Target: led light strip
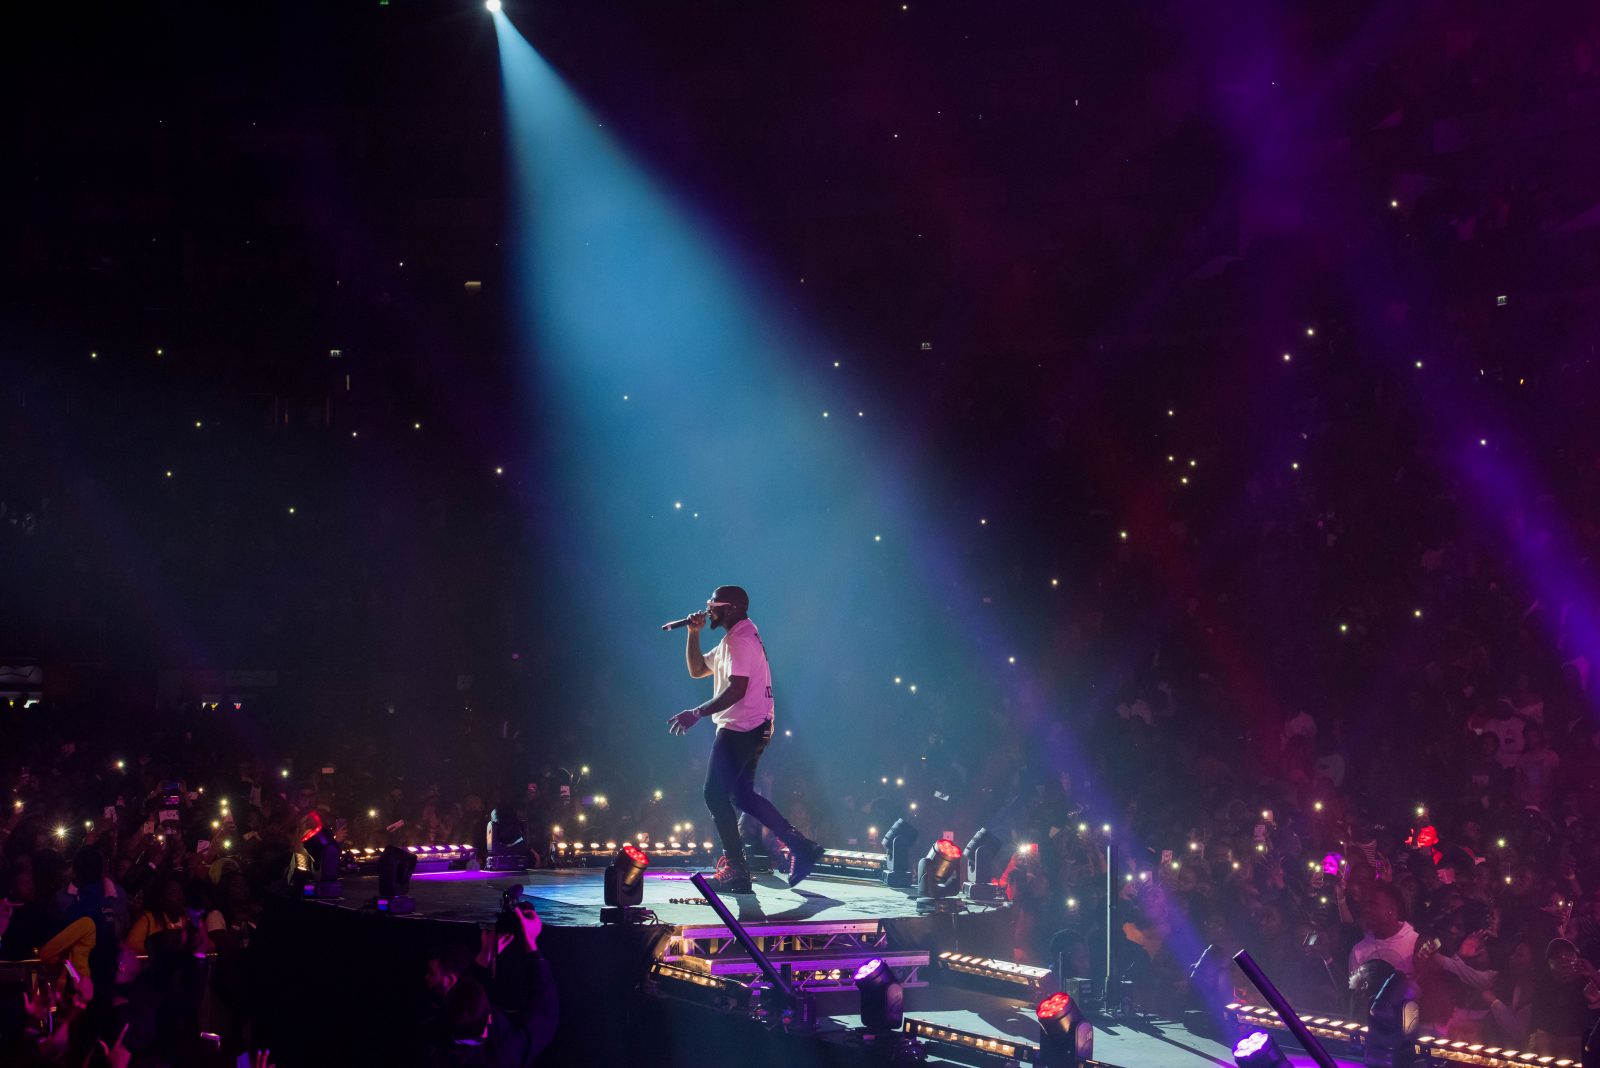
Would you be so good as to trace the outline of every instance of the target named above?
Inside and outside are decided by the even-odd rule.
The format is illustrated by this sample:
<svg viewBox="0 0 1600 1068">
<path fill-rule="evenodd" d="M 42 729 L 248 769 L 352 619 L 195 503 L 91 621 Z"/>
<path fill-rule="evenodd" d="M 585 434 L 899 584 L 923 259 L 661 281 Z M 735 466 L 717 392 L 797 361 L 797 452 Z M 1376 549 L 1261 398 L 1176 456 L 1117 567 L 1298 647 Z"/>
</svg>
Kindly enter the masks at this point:
<svg viewBox="0 0 1600 1068">
<path fill-rule="evenodd" d="M 1416 1040 L 1418 1052 L 1430 1058 L 1484 1066 L 1488 1068 L 1524 1068 L 1531 1065 L 1546 1066 L 1550 1068 L 1575 1068 L 1580 1062 L 1567 1058 L 1561 1058 L 1479 1043 L 1471 1043 L 1423 1035 Z"/>
<path fill-rule="evenodd" d="M 465 844 L 459 845 L 416 845 L 404 847 L 407 852 L 423 857 L 468 855 L 475 852 L 475 847 Z M 341 851 L 343 855 L 360 859 L 379 856 L 381 851 L 372 847 L 363 848 L 346 848 Z"/>
<path fill-rule="evenodd" d="M 1415 1041 L 1418 1053 L 1431 1059 L 1476 1065 L 1486 1068 L 1577 1068 L 1580 1062 L 1570 1059 L 1538 1054 L 1482 1043 L 1474 1043 L 1431 1036 L 1420 1036 Z M 1353 1043 L 1363 1043 L 1370 1034 L 1369 1027 L 1353 1021 L 1317 1016 L 1308 1016 L 1301 1019 L 1317 1037 L 1341 1039 Z M 1243 1024 L 1287 1030 L 1272 1008 L 1231 1002 L 1226 1009 L 1235 1014 Z"/>
<path fill-rule="evenodd" d="M 903 1020 L 903 1033 L 923 1040 L 956 1045 L 1024 1063 L 1038 1063 L 1039 1046 L 1014 1040 L 993 1038 L 910 1018 Z"/>
<path fill-rule="evenodd" d="M 652 965 L 651 972 L 656 977 L 686 982 L 699 986 L 718 989 L 724 989 L 724 981 L 718 978 L 669 963 L 657 961 Z"/>
<path fill-rule="evenodd" d="M 825 849 L 819 863 L 839 866 L 873 868 L 882 868 L 887 860 L 887 855 L 883 853 L 831 849 Z"/>
<path fill-rule="evenodd" d="M 947 951 L 939 953 L 939 962 L 950 970 L 1025 986 L 1031 989 L 1039 989 L 1052 973 L 1050 969 L 991 958 L 984 958 Z"/>
<path fill-rule="evenodd" d="M 1357 1044 L 1363 1043 L 1369 1033 L 1369 1027 L 1358 1022 L 1319 1016 L 1303 1016 L 1302 1021 L 1313 1034 L 1321 1038 L 1329 1038 Z M 1274 1010 L 1269 1007 L 1230 1002 L 1226 1007 L 1227 1011 L 1235 1013 L 1241 1023 L 1287 1031 L 1287 1027 Z"/>
</svg>

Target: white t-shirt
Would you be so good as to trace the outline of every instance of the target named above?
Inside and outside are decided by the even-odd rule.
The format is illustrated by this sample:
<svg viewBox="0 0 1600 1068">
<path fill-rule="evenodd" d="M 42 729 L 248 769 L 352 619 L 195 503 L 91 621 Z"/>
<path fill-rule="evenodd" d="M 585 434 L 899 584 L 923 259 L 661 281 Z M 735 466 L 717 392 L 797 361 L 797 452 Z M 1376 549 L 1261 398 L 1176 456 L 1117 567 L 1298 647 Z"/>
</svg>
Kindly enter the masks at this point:
<svg viewBox="0 0 1600 1068">
<path fill-rule="evenodd" d="M 1495 717 L 1489 720 L 1485 725 L 1485 730 L 1493 733 L 1499 738 L 1500 744 L 1495 757 L 1502 767 L 1511 768 L 1515 766 L 1524 748 L 1524 732 L 1525 722 L 1519 717 L 1509 714 L 1497 713 Z"/>
<path fill-rule="evenodd" d="M 715 714 L 712 718 L 717 727 L 740 731 L 753 730 L 775 717 L 770 670 L 762 641 L 754 624 L 747 617 L 733 626 L 719 643 L 704 655 L 704 659 L 713 672 L 715 694 L 721 695 L 727 688 L 733 675 L 743 676 L 749 679 L 745 696 L 729 708 Z"/>
<path fill-rule="evenodd" d="M 1413 977 L 1415 969 L 1414 957 L 1418 934 L 1410 924 L 1402 921 L 1396 933 L 1387 939 L 1379 939 L 1370 933 L 1354 946 L 1349 956 L 1349 971 L 1353 972 L 1364 962 L 1371 959 L 1385 960 L 1409 979 Z"/>
</svg>

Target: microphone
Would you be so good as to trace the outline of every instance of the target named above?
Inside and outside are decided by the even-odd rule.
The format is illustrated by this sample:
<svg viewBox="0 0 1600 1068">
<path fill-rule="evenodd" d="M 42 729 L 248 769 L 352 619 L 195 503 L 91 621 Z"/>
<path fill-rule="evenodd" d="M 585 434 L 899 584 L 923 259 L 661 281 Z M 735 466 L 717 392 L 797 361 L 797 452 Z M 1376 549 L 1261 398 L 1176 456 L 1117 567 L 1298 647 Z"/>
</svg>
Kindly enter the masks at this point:
<svg viewBox="0 0 1600 1068">
<path fill-rule="evenodd" d="M 688 626 L 692 620 L 692 616 L 666 623 L 661 625 L 660 629 L 664 631 L 669 631 L 679 629 Z"/>
</svg>

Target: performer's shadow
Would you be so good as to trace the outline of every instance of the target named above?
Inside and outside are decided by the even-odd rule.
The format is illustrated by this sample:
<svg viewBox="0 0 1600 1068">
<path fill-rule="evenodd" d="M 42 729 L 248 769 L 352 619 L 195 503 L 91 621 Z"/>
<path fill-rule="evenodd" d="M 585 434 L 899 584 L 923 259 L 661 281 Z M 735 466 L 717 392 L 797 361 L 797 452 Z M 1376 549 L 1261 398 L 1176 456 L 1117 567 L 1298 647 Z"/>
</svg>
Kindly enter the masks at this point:
<svg viewBox="0 0 1600 1068">
<path fill-rule="evenodd" d="M 741 923 L 771 920 L 782 920 L 797 921 L 809 919 L 835 906 L 843 905 L 842 901 L 819 894 L 785 888 L 784 892 L 798 895 L 803 899 L 799 905 L 769 914 L 756 895 L 739 895 L 736 900 L 738 906 L 737 917 Z"/>
<path fill-rule="evenodd" d="M 1038 1040 L 1039 1032 L 1037 1021 L 1013 1009 L 996 1009 L 982 1009 L 975 1013 L 992 1028 L 1002 1034 L 1015 1038 L 1032 1042 Z"/>
</svg>

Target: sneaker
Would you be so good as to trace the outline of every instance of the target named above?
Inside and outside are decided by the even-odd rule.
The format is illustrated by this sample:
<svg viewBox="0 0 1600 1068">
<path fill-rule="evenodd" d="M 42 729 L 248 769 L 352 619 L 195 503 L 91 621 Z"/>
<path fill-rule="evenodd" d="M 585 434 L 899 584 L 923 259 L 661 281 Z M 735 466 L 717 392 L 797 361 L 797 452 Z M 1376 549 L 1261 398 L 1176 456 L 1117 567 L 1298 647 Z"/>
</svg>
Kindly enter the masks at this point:
<svg viewBox="0 0 1600 1068">
<path fill-rule="evenodd" d="M 824 847 L 818 843 L 801 838 L 789 852 L 789 864 L 787 876 L 788 887 L 793 888 L 811 874 L 824 852 Z"/>
<path fill-rule="evenodd" d="M 748 872 L 742 864 L 733 864 L 725 854 L 718 861 L 715 869 L 709 878 L 712 888 L 720 894 L 753 894 L 753 886 Z"/>
</svg>

